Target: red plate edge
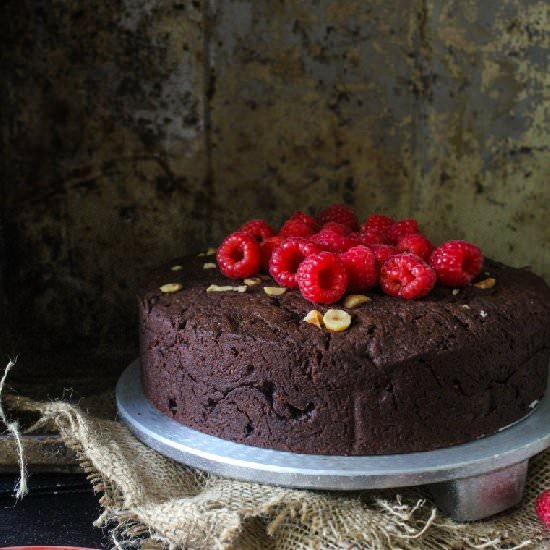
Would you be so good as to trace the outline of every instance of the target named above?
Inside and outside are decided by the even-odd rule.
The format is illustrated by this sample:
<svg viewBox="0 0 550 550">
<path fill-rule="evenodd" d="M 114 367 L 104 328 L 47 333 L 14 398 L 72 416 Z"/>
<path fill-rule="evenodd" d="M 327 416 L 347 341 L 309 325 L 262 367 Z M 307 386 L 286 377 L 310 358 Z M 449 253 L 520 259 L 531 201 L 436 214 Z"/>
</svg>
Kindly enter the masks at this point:
<svg viewBox="0 0 550 550">
<path fill-rule="evenodd" d="M 25 546 L 18 546 L 0 547 L 0 550 L 100 550 L 98 549 L 93 549 L 84 547 L 68 546 L 34 546 L 29 545 Z"/>
</svg>

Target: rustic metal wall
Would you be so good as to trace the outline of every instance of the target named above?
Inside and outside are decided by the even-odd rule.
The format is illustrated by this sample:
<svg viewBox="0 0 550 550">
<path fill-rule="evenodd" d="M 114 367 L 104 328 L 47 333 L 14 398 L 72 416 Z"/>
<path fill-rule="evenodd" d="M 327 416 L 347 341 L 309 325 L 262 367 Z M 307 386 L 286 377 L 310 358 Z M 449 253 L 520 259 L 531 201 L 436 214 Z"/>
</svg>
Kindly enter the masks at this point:
<svg viewBox="0 0 550 550">
<path fill-rule="evenodd" d="M 4 60 L 11 78 L 6 84 L 5 122 L 3 126 L 5 189 L 5 282 L 11 321 L 50 355 L 75 343 L 80 350 L 84 346 L 124 355 L 133 348 L 135 337 L 134 291 L 139 274 L 170 256 L 192 252 L 209 242 L 209 200 L 204 124 L 205 95 L 204 34 L 201 7 L 190 2 L 100 2 L 30 1 L 5 4 Z"/>
<path fill-rule="evenodd" d="M 396 216 L 417 215 L 435 241 L 458 236 L 479 242 L 488 254 L 516 265 L 529 265 L 550 279 L 550 207 L 548 105 L 543 93 L 548 84 L 548 6 L 546 0 L 382 0 L 360 1 L 312 0 L 307 2 L 234 0 L 189 1 L 121 0 L 110 2 L 6 0 L 2 6 L 2 154 L 0 259 L 2 263 L 0 313 L 43 352 L 66 348 L 70 342 L 126 357 L 135 352 L 133 294 L 139 275 L 165 258 L 202 249 L 250 216 L 262 216 L 277 222 L 296 207 L 311 210 L 340 199 L 355 206 L 361 215 L 379 209 Z"/>
<path fill-rule="evenodd" d="M 515 265 L 532 265 L 535 271 L 550 280 L 550 137 L 549 129 L 550 115 L 548 99 L 550 46 L 549 36 L 550 8 L 549 2 L 533 0 L 453 0 L 449 1 L 429 0 L 426 5 L 423 52 L 428 65 L 424 75 L 426 100 L 422 106 L 424 123 L 417 130 L 418 146 L 415 154 L 418 168 L 415 186 L 418 215 L 427 221 L 430 234 L 440 240 L 451 234 L 469 238 L 480 243 L 491 256 Z"/>
</svg>

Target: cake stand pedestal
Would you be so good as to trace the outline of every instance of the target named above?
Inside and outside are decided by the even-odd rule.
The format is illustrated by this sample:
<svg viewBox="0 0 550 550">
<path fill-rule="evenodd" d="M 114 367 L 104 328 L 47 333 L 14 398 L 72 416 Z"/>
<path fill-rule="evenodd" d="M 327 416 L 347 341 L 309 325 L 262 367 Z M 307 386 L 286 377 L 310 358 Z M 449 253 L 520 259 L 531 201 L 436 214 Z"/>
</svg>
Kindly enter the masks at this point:
<svg viewBox="0 0 550 550">
<path fill-rule="evenodd" d="M 500 512 L 518 503 L 522 499 L 529 458 L 550 446 L 550 386 L 545 397 L 528 417 L 495 434 L 470 443 L 427 452 L 378 456 L 334 456 L 293 453 L 249 446 L 228 441 L 193 430 L 160 413 L 145 397 L 141 383 L 139 364 L 137 359 L 122 373 L 116 388 L 117 404 L 120 418 L 141 441 L 164 455 L 184 464 L 215 474 L 237 479 L 296 488 L 339 491 L 390 488 L 425 485 L 429 488 L 436 504 L 442 511 L 457 521 L 477 520 Z"/>
</svg>

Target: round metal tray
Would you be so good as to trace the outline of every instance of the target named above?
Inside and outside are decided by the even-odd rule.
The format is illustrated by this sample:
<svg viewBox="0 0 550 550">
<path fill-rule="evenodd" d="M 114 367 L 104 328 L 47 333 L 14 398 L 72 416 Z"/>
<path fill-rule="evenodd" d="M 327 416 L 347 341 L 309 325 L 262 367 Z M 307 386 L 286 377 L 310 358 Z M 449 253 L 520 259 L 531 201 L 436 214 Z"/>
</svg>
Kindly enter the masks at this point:
<svg viewBox="0 0 550 550">
<path fill-rule="evenodd" d="M 333 490 L 350 490 L 384 488 L 432 484 L 443 481 L 482 475 L 522 462 L 550 446 L 550 390 L 529 416 L 496 434 L 465 444 L 427 452 L 378 456 L 333 456 L 294 453 L 260 448 L 236 443 L 205 434 L 185 426 L 159 412 L 145 397 L 140 380 L 139 360 L 135 360 L 124 372 L 117 383 L 116 395 L 120 417 L 141 441 L 165 455 L 185 464 L 219 475 L 245 480 L 291 487 Z"/>
</svg>

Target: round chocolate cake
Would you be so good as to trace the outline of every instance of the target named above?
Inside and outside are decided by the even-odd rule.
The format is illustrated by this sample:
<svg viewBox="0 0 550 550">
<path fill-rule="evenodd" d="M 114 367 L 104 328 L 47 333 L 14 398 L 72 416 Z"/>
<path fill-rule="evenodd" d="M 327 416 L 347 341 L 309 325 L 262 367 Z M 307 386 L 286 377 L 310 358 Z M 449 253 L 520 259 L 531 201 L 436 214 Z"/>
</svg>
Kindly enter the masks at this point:
<svg viewBox="0 0 550 550">
<path fill-rule="evenodd" d="M 268 296 L 263 287 L 276 284 L 265 274 L 249 285 L 225 277 L 212 266 L 213 257 L 190 257 L 175 261 L 154 273 L 139 294 L 142 382 L 148 399 L 163 413 L 192 428 L 225 439 L 256 446 L 303 453 L 347 455 L 369 455 L 425 451 L 467 442 L 490 434 L 526 416 L 543 396 L 546 385 L 550 352 L 550 290 L 543 280 L 526 269 L 515 269 L 487 260 L 484 268 L 497 283 L 490 289 L 471 285 L 459 290 L 437 286 L 424 298 L 408 301 L 372 291 L 368 293 L 371 300 L 354 309 L 346 309 L 341 302 L 330 307 L 344 308 L 352 317 L 348 330 L 336 333 L 303 321 L 311 309 L 328 310 L 305 300 L 295 288 L 279 296 Z M 210 285 L 235 288 L 206 292 Z"/>
<path fill-rule="evenodd" d="M 368 455 L 424 451 L 474 440 L 515 422 L 530 412 L 545 391 L 550 351 L 550 290 L 543 280 L 524 269 L 515 269 L 487 260 L 485 268 L 497 284 L 488 290 L 471 285 L 458 291 L 438 286 L 425 298 L 410 301 L 370 292 L 371 300 L 349 311 L 353 319 L 347 331 L 334 333 L 302 320 L 313 307 L 294 288 L 275 298 L 266 294 L 263 287 L 275 284 L 267 275 L 251 286 L 222 276 L 217 270 L 203 268 L 209 257 L 183 258 L 155 272 L 139 294 L 142 380 L 146 395 L 159 410 L 185 425 L 212 435 L 250 445 L 304 453 L 347 455 Z M 206 292 L 211 284 L 235 287 L 231 290 Z M 179 284 L 160 290 L 167 282 Z M 181 270 L 170 269 L 180 263 Z"/>
</svg>

